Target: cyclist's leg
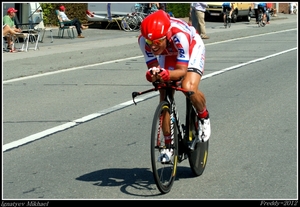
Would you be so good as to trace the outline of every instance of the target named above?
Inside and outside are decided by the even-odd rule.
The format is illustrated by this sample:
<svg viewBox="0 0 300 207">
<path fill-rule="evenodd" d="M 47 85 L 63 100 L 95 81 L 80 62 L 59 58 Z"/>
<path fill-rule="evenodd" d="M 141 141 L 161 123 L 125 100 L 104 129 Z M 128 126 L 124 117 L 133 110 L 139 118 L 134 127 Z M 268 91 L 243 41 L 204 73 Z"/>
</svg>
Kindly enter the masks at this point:
<svg viewBox="0 0 300 207">
<path fill-rule="evenodd" d="M 231 17 L 233 12 L 233 8 L 230 8 L 230 10 L 229 15 L 231 19 Z"/>
<path fill-rule="evenodd" d="M 162 127 L 163 133 L 165 137 L 165 142 L 171 142 L 166 140 L 166 139 L 170 139 L 171 137 L 170 138 L 171 133 L 170 126 L 170 115 L 169 113 L 165 113 L 163 114 Z M 165 91 L 163 90 L 159 90 L 160 94 L 160 101 L 163 101 L 165 96 Z"/>
<path fill-rule="evenodd" d="M 197 112 L 198 120 L 199 118 L 198 124 L 199 128 L 198 129 L 198 138 L 202 141 L 206 141 L 209 139 L 211 132 L 209 115 L 206 104 L 206 99 L 204 93 L 198 89 L 198 85 L 199 85 L 201 81 L 201 76 L 196 72 L 194 72 L 190 71 L 192 72 L 187 72 L 187 73 L 182 82 L 182 87 L 186 89 L 194 92 L 194 93 L 190 98 L 191 101 L 194 107 L 196 108 Z M 191 70 L 193 69 L 188 69 Z"/>
<path fill-rule="evenodd" d="M 267 9 L 263 8 L 263 21 L 265 24 L 267 19 L 266 14 L 266 10 Z"/>
<path fill-rule="evenodd" d="M 223 10 L 223 15 L 224 27 L 226 24 L 226 7 L 224 7 Z"/>
<path fill-rule="evenodd" d="M 201 75 L 196 72 L 197 69 L 194 69 L 196 71 L 191 71 L 192 69 L 189 69 L 189 71 L 185 76 L 182 81 L 182 87 L 187 90 L 193 91 L 194 93 L 190 98 L 192 103 L 198 112 L 202 112 L 206 107 L 206 99 L 203 93 L 198 89 L 198 85 L 200 84 L 201 79 Z"/>
<path fill-rule="evenodd" d="M 202 41 L 199 36 L 198 38 L 196 35 L 195 40 L 196 38 L 196 43 L 192 51 L 190 62 L 191 63 L 193 63 L 193 65 L 189 64 L 187 73 L 183 79 L 182 82 L 182 87 L 186 89 L 194 92 L 194 93 L 190 98 L 193 105 L 196 109 L 198 114 L 197 115 L 202 126 L 202 127 L 201 131 L 202 133 L 198 135 L 205 141 L 209 138 L 211 132 L 210 127 L 210 123 L 208 111 L 206 105 L 206 99 L 204 94 L 198 88 L 199 83 L 200 85 L 201 78 L 203 74 L 204 70 L 205 54 L 205 50 L 204 46 L 199 47 L 199 43 L 200 45 Z M 199 49 L 194 49 L 196 48 L 201 48 Z"/>
<path fill-rule="evenodd" d="M 198 46 L 203 43 L 201 37 L 197 36 L 195 38 L 195 42 L 196 42 L 192 49 L 192 52 L 190 58 L 188 67 L 188 71 L 182 81 L 182 87 L 186 89 L 194 92 L 194 95 L 191 96 L 191 101 L 197 111 L 202 111 L 205 107 L 205 98 L 202 92 L 199 91 L 198 86 L 200 84 L 201 76 L 203 75 L 205 62 L 205 49 L 204 45 Z"/>
</svg>

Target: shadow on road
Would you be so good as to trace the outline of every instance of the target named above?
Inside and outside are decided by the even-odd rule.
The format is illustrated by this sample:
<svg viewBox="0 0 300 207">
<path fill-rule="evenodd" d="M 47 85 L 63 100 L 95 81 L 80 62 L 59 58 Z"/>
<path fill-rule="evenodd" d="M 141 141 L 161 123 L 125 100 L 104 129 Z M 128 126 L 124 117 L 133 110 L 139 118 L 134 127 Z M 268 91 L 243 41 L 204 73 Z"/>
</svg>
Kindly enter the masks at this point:
<svg viewBox="0 0 300 207">
<path fill-rule="evenodd" d="M 98 186 L 109 187 L 113 187 L 120 186 L 120 191 L 126 194 L 137 196 L 145 197 L 149 197 L 158 196 L 162 195 L 157 188 L 154 181 L 152 171 L 148 168 L 134 168 L 130 169 L 122 168 L 113 168 L 109 169 L 105 169 L 96 171 L 80 176 L 76 180 L 88 182 L 93 182 L 93 185 Z M 180 165 L 177 169 L 177 174 L 175 182 L 180 179 L 192 178 L 194 177 L 189 167 L 180 167 Z"/>
</svg>

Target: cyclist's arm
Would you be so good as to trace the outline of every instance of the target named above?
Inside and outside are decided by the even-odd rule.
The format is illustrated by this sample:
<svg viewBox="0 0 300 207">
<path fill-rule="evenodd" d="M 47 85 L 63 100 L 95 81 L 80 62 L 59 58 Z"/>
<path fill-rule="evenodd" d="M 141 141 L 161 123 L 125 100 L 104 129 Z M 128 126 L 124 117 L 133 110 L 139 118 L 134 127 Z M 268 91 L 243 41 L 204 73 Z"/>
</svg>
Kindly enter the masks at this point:
<svg viewBox="0 0 300 207">
<path fill-rule="evenodd" d="M 146 44 L 145 39 L 141 34 L 138 38 L 138 43 L 141 51 L 144 57 L 144 59 L 148 69 L 155 67 L 158 67 L 159 65 L 158 61 L 155 55 L 151 52 L 151 48 Z M 152 78 L 152 82 L 155 82 L 157 80 L 157 76 L 155 74 Z"/>
<path fill-rule="evenodd" d="M 150 47 L 146 45 L 145 39 L 144 37 L 140 35 L 138 39 L 138 43 L 141 51 L 144 57 L 145 62 L 148 68 L 149 69 L 153 67 L 158 67 L 159 64 L 157 59 L 155 55 L 151 52 L 151 48 Z"/>
<path fill-rule="evenodd" d="M 191 38 L 186 34 L 181 32 L 179 33 L 178 33 L 172 37 L 174 45 L 178 51 L 177 59 L 175 67 L 170 73 L 170 76 L 171 80 L 177 80 L 181 78 L 186 75 L 188 67 L 190 56 L 189 52 L 190 48 L 189 38 Z"/>
</svg>

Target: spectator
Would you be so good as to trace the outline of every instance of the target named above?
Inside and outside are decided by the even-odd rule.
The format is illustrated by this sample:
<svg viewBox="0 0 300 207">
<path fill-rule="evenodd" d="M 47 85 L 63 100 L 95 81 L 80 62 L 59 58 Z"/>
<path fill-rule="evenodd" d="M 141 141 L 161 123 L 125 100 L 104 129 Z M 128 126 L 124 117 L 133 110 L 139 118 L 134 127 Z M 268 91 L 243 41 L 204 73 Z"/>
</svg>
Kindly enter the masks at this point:
<svg viewBox="0 0 300 207">
<path fill-rule="evenodd" d="M 296 3 L 295 2 L 291 2 L 289 5 L 289 8 L 290 14 L 294 14 L 294 10 L 296 7 Z"/>
<path fill-rule="evenodd" d="M 143 13 L 148 14 L 150 13 L 150 10 L 149 3 L 142 3 L 143 9 Z"/>
<path fill-rule="evenodd" d="M 253 2 L 252 5 L 251 9 L 254 10 L 255 14 L 256 22 L 258 25 L 258 6 L 259 2 Z"/>
<path fill-rule="evenodd" d="M 8 14 L 3 17 L 3 25 L 8 25 L 14 32 L 18 32 L 18 33 L 22 32 L 22 30 L 17 28 L 16 27 L 14 22 L 14 18 L 16 14 L 17 10 L 13 8 L 8 8 L 7 13 Z M 11 50 L 12 48 L 13 41 L 12 40 L 12 35 L 15 35 L 11 33 L 8 33 L 10 34 L 6 37 L 7 39 L 7 45 L 8 43 L 7 49 Z"/>
<path fill-rule="evenodd" d="M 83 26 L 79 20 L 77 19 L 79 18 L 75 18 L 72 20 L 70 20 L 65 13 L 65 8 L 62 4 L 59 8 L 59 14 L 62 20 L 63 21 L 67 23 L 64 23 L 64 25 L 69 26 L 75 26 L 78 34 L 78 38 L 84 38 L 84 35 L 83 37 L 81 29 L 83 29 L 83 30 L 88 28 L 88 26 Z"/>
<path fill-rule="evenodd" d="M 269 24 L 270 22 L 269 23 L 270 19 L 270 13 L 272 10 L 272 6 L 273 4 L 269 2 L 270 3 L 266 3 L 266 16 L 267 20 L 266 24 Z"/>
<path fill-rule="evenodd" d="M 167 9 L 167 4 L 165 3 L 159 3 L 159 9 L 164 10 L 166 13 Z"/>
<path fill-rule="evenodd" d="M 157 2 L 151 2 L 153 3 L 149 3 L 149 7 L 151 12 L 154 12 L 158 10 L 159 8 L 159 3 Z"/>
<path fill-rule="evenodd" d="M 277 12 L 276 8 L 273 8 L 273 3 L 269 3 L 265 4 L 267 5 L 267 10 L 269 7 L 269 15 L 276 17 L 277 16 L 276 12 Z"/>
<path fill-rule="evenodd" d="M 196 3 L 192 3 L 192 6 L 195 11 L 195 14 L 197 18 L 197 25 L 196 29 L 200 35 L 202 39 L 208 39 L 210 38 L 206 35 L 205 20 L 205 13 L 207 5 L 207 3 L 205 2 L 200 2 Z"/>
</svg>

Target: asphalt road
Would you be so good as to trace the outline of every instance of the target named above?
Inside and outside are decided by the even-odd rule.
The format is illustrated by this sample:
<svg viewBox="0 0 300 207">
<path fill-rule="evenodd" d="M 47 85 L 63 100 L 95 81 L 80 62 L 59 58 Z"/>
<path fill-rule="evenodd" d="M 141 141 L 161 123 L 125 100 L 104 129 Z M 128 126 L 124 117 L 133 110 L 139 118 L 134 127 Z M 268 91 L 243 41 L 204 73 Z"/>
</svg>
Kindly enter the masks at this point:
<svg viewBox="0 0 300 207">
<path fill-rule="evenodd" d="M 130 92 L 144 90 L 152 86 L 145 79 L 145 65 L 136 41 L 137 32 L 131 33 L 115 30 L 88 29 L 86 39 L 54 39 L 54 43 L 47 42 L 49 38 L 40 44 L 40 50 L 10 54 L 3 53 L 3 164 L 2 189 L 3 199 L 13 200 L 18 199 L 28 200 L 37 199 L 45 202 L 54 199 L 94 201 L 104 199 L 116 200 L 121 199 L 156 199 L 255 200 L 269 202 L 273 200 L 284 202 L 298 199 L 298 179 L 297 94 L 297 17 L 292 15 L 284 19 L 277 20 L 263 28 L 259 28 L 252 22 L 238 22 L 229 29 L 225 29 L 217 22 L 207 23 L 210 39 L 206 40 L 206 54 L 205 74 L 199 88 L 206 94 L 208 108 L 210 112 L 212 128 L 207 165 L 203 174 L 199 177 L 193 177 L 187 161 L 180 163 L 177 177 L 171 192 L 162 196 L 156 188 L 151 172 L 150 151 L 150 132 L 153 113 L 158 101 L 157 92 L 139 99 L 137 106 L 133 105 Z M 180 115 L 184 116 L 184 100 L 182 95 L 177 93 L 176 100 Z"/>
</svg>

